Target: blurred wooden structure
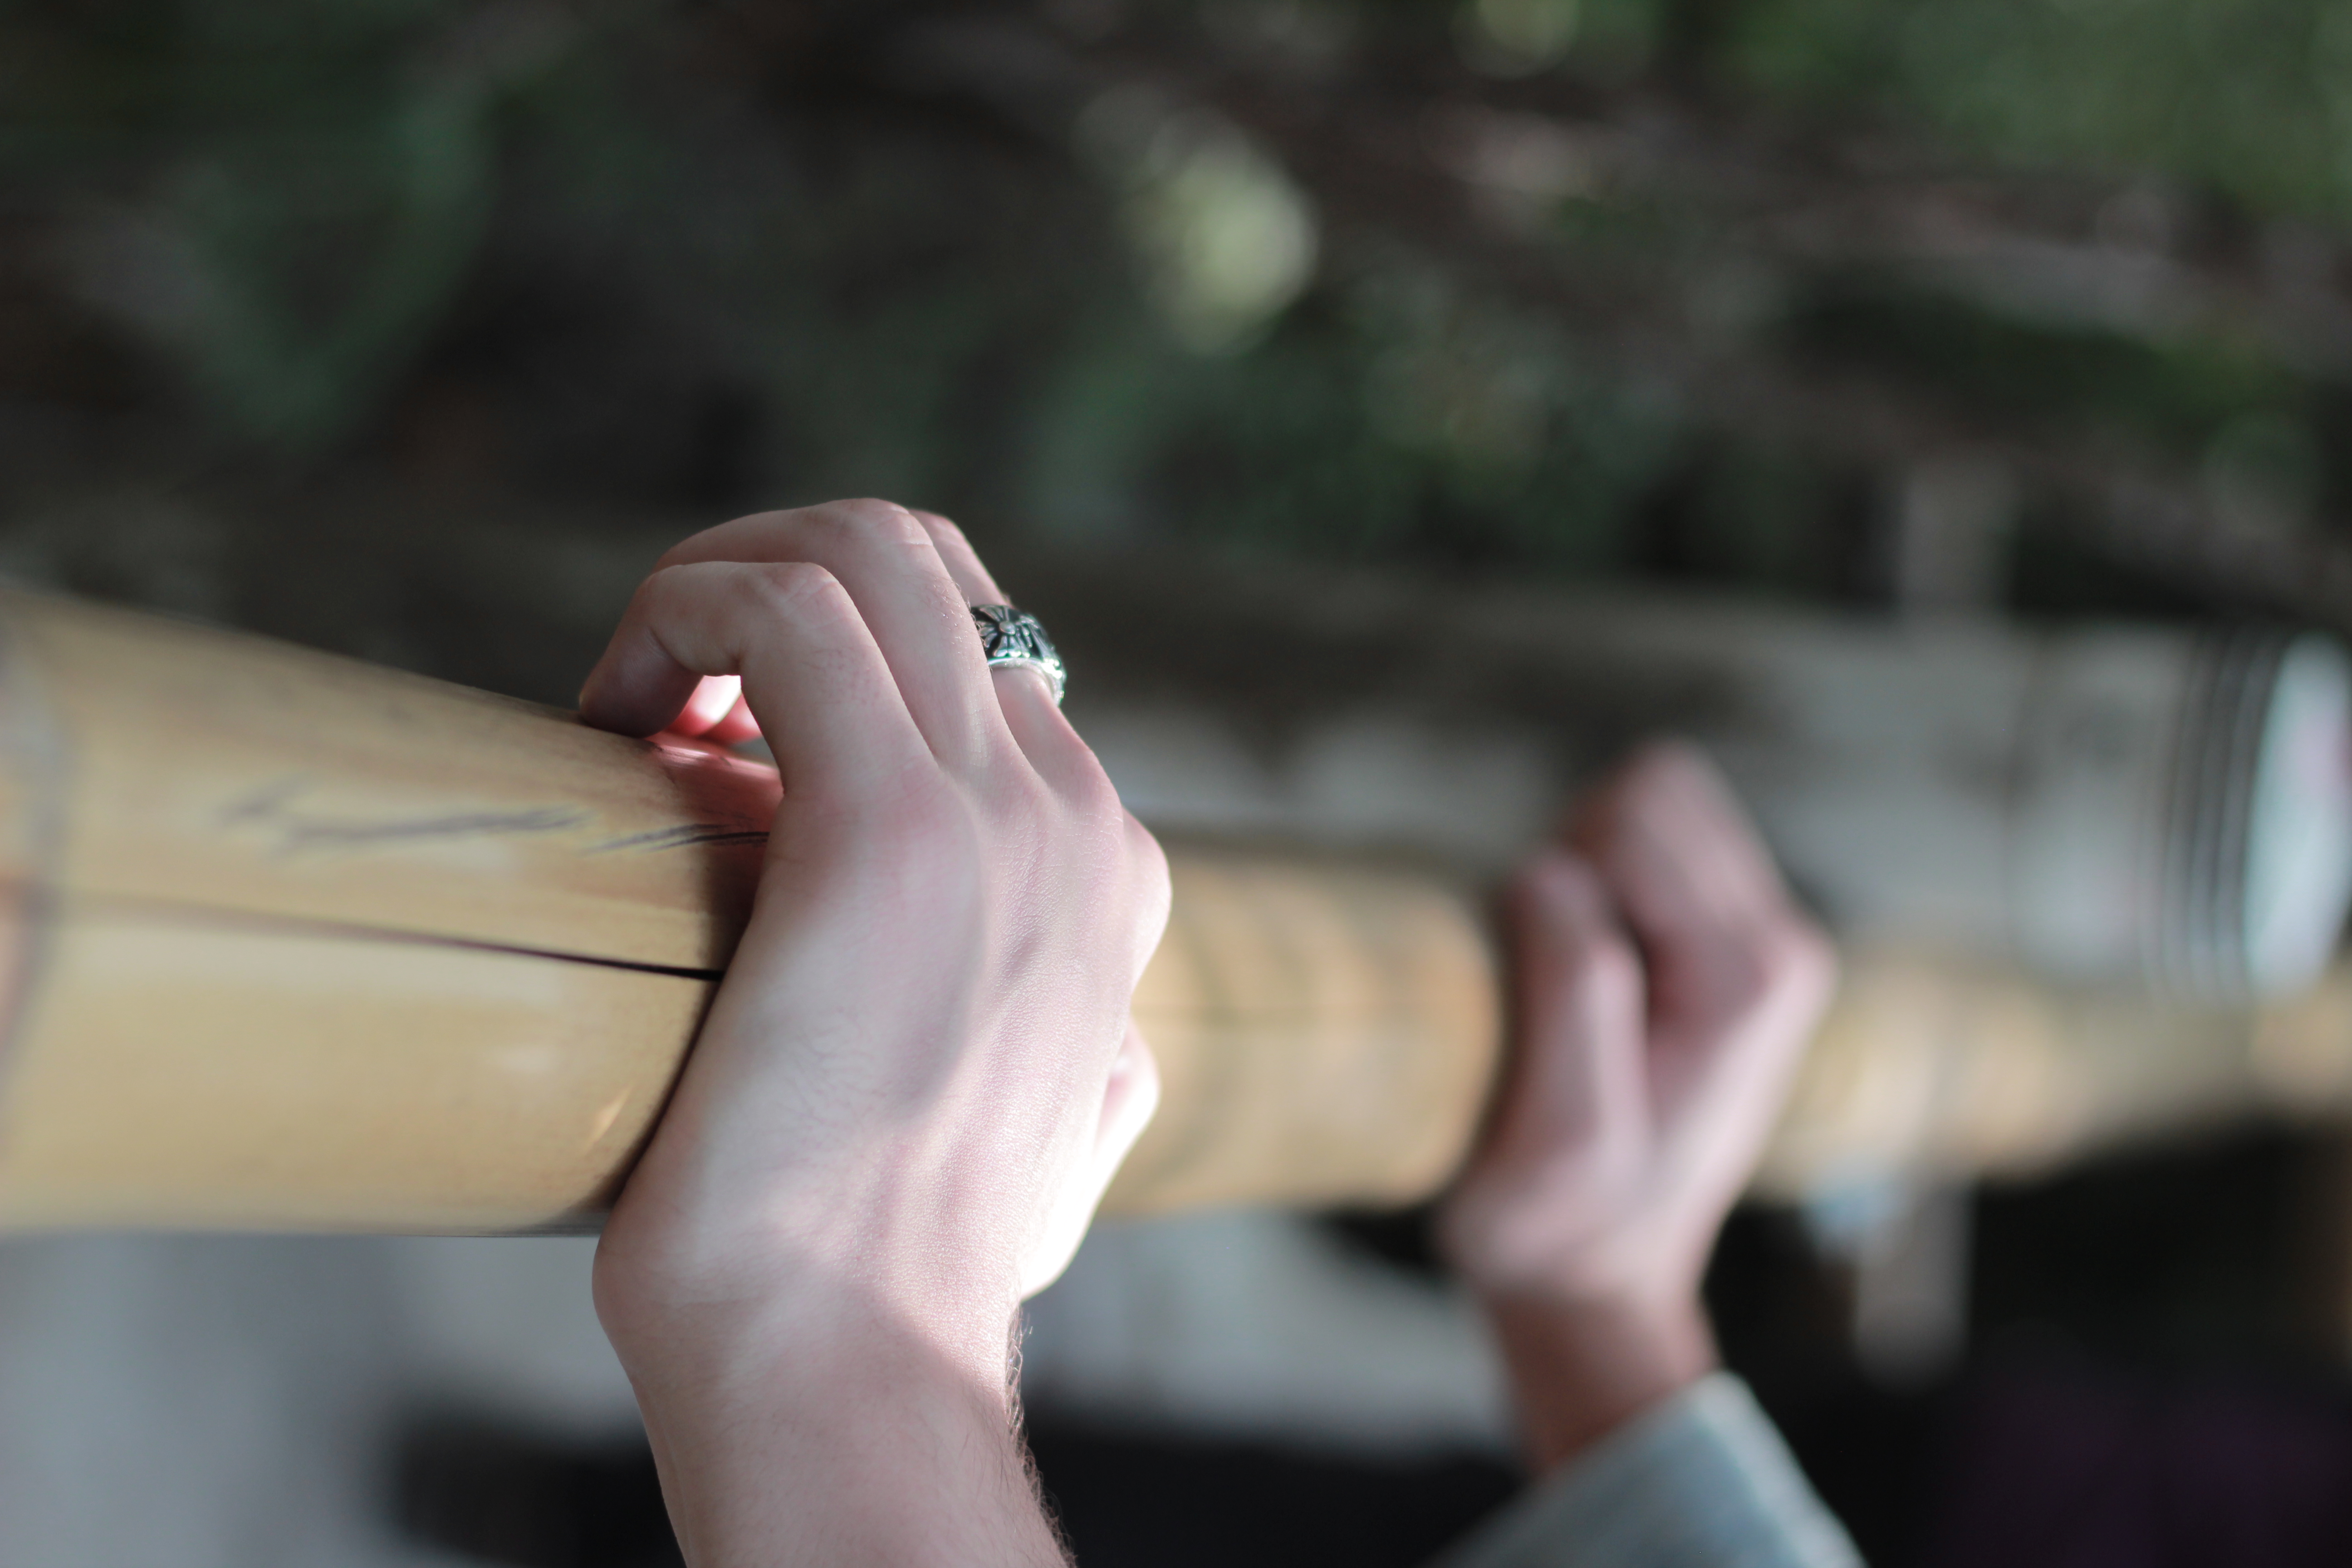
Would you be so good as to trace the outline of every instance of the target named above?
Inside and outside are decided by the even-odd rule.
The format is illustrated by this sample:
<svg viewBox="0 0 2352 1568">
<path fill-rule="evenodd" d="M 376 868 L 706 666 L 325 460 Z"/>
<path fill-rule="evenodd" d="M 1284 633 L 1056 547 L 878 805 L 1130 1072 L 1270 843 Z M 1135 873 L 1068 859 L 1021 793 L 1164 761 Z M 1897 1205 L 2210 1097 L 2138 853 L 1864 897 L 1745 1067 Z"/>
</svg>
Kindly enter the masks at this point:
<svg viewBox="0 0 2352 1568">
<path fill-rule="evenodd" d="M 1847 953 L 1839 997 L 1820 1031 L 1756 1185 L 1760 1194 L 1801 1201 L 1850 1183 L 1892 1176 L 1913 1182 L 2037 1176 L 2088 1153 L 2148 1138 L 2214 1128 L 2258 1115 L 2330 1120 L 2352 1110 L 2352 967 L 2340 964 L 2299 995 L 2262 1005 L 2195 1005 L 2138 992 L 2057 985 L 2006 969 L 1920 952 L 1863 950 Z"/>
</svg>

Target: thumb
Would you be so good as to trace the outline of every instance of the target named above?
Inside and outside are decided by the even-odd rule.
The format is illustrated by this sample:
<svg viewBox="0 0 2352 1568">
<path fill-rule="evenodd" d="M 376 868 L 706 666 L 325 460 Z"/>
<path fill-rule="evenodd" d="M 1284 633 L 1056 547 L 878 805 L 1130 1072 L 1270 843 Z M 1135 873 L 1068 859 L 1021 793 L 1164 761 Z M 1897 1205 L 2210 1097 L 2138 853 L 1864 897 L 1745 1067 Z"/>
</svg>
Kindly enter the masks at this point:
<svg viewBox="0 0 2352 1568">
<path fill-rule="evenodd" d="M 1130 1020 L 1125 1040 L 1108 1072 L 1094 1144 L 1087 1157 L 1073 1170 L 1056 1201 L 1045 1233 L 1024 1265 L 1022 1289 L 1024 1298 L 1047 1287 L 1066 1268 L 1087 1232 L 1106 1192 L 1158 1109 L 1161 1087 L 1156 1058 L 1138 1027 Z"/>
<path fill-rule="evenodd" d="M 1571 851 L 1546 852 L 1522 874 L 1514 894 L 1520 1055 L 1503 1134 L 1507 1142 L 1537 1142 L 1554 1153 L 1564 1144 L 1591 1144 L 1639 1134 L 1648 1121 L 1645 977 L 1639 952 L 1616 918 L 1607 889 L 1591 864 Z"/>
</svg>

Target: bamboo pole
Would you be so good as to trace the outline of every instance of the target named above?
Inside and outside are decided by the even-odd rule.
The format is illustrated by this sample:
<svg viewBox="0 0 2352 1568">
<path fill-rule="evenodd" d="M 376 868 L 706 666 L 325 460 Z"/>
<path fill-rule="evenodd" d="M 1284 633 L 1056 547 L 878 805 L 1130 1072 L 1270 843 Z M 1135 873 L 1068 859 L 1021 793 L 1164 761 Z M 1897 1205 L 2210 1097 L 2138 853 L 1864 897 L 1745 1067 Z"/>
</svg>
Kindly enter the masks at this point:
<svg viewBox="0 0 2352 1568">
<path fill-rule="evenodd" d="M 0 595 L 0 929 L 12 974 L 0 1062 L 0 1228 L 109 1225 L 495 1231 L 593 1224 L 653 1124 L 743 922 L 779 790 L 774 770 L 711 746 L 631 741 L 583 728 L 570 716 L 297 648 L 85 605 Z M 1421 872 L 1179 845 L 1171 855 L 1177 911 L 1135 1002 L 1168 1084 L 1162 1112 L 1113 1198 L 1127 1211 L 1217 1202 L 1403 1201 L 1434 1188 L 1467 1144 L 1493 1074 L 1499 1029 L 1492 960 L 1472 901 Z"/>
<path fill-rule="evenodd" d="M 553 710 L 281 644 L 87 605 L 0 594 L 0 699 L 12 811 L 0 868 L 74 900 L 131 904 L 491 945 L 569 957 L 713 973 L 722 968 L 745 918 L 778 788 L 773 769 L 710 746 L 636 742 L 591 730 Z"/>
<path fill-rule="evenodd" d="M 261 640 L 12 593 L 0 607 L 0 1231 L 97 1226 L 491 1232 L 593 1226 L 656 1120 L 743 921 L 779 790 L 773 770 L 710 746 L 634 742 L 584 729 L 568 715 Z M 1163 1109 L 1110 1194 L 1114 1213 L 1231 1203 L 1411 1203 L 1439 1189 L 1469 1147 L 1499 1065 L 1499 967 L 1469 889 L 1411 866 L 1177 841 L 1171 846 L 1174 911 L 1134 1007 L 1163 1065 Z M 1910 952 L 1857 952 L 1758 1181 L 1760 1192 L 1791 1199 L 1884 1174 L 2028 1173 L 2118 1139 L 2267 1107 L 2329 1114 L 2352 1102 L 2352 973 L 2296 1001 L 2266 1008 L 2168 1005 Z"/>
</svg>

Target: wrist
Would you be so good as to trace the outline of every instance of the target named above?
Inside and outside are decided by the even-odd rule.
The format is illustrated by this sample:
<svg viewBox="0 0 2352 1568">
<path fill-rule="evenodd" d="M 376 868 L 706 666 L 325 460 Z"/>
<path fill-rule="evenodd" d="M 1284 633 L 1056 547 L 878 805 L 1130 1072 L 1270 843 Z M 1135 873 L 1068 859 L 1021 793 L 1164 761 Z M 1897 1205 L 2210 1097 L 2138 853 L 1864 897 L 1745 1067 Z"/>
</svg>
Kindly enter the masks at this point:
<svg viewBox="0 0 2352 1568">
<path fill-rule="evenodd" d="M 860 1559 L 944 1567 L 976 1561 L 1045 1564 L 1061 1561 L 1029 1478 L 1011 1392 L 938 1356 L 929 1345 L 877 1328 L 817 1342 L 760 1346 L 722 1364 L 707 1359 L 693 1376 L 635 1377 L 673 1521 L 691 1568 L 773 1568 L 779 1542 L 802 1543 L 806 1553 L 782 1562 L 817 1563 L 852 1548 Z"/>
<path fill-rule="evenodd" d="M 1672 1292 L 1651 1299 L 1633 1294 L 1570 1299 L 1535 1293 L 1492 1293 L 1484 1301 L 1509 1375 L 1531 1468 L 1539 1474 L 1566 1462 L 1643 1412 L 1717 1370 L 1720 1363 L 1710 1324 L 1695 1292 Z"/>
<path fill-rule="evenodd" d="M 883 1173 L 858 1180 L 858 1167 L 887 1166 L 889 1159 L 872 1154 L 824 1182 L 804 1172 L 714 1168 L 703 1140 L 656 1138 L 607 1219 L 593 1279 L 599 1317 L 630 1373 L 707 1377 L 718 1370 L 765 1369 L 795 1352 L 824 1346 L 852 1363 L 863 1355 L 917 1345 L 931 1362 L 955 1369 L 974 1386 L 1003 1392 L 1009 1374 L 1011 1335 L 1020 1300 L 1017 1253 L 995 1226 L 933 1223 L 939 1211 L 953 1207 L 931 1193 L 917 1203 Z M 669 1119 L 696 1132 L 691 1105 L 674 1108 Z"/>
<path fill-rule="evenodd" d="M 609 1231 L 593 1275 L 596 1310 L 607 1335 L 641 1395 L 650 1387 L 753 1391 L 763 1398 L 833 1396 L 826 1383 L 885 1385 L 904 1379 L 913 1393 L 945 1378 L 987 1401 L 1010 1425 L 1013 1338 L 1018 1312 L 1018 1291 L 993 1268 L 892 1267 L 889 1255 L 851 1260 L 774 1244 L 737 1246 L 732 1259 L 713 1262 L 704 1248 L 689 1262 L 669 1249 L 645 1256 L 615 1244 Z"/>
</svg>

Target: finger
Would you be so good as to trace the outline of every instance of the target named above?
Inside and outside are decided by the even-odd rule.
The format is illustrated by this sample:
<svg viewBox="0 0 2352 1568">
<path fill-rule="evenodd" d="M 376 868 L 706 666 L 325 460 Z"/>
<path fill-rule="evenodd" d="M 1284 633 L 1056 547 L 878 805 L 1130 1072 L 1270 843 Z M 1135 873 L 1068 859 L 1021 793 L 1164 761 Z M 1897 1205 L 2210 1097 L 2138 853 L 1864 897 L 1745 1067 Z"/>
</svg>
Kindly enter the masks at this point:
<svg viewBox="0 0 2352 1568">
<path fill-rule="evenodd" d="M 1571 838 L 1597 869 L 1649 959 L 1662 1022 L 1702 1022 L 1739 1003 L 1757 982 L 1754 949 L 1760 932 L 1794 917 L 1755 835 L 1722 794 L 1703 787 L 1685 755 L 1654 750 L 1637 758 L 1592 797 L 1578 818 Z"/>
<path fill-rule="evenodd" d="M 1734 913 L 1713 885 L 1706 854 L 1692 854 L 1673 817 L 1680 804 L 1670 797 L 1670 772 L 1654 752 L 1643 752 L 1614 772 L 1579 808 L 1569 838 L 1593 861 L 1622 902 L 1628 918 L 1645 941 L 1662 935 L 1668 939 L 1689 928 L 1724 922 Z"/>
<path fill-rule="evenodd" d="M 705 676 L 677 719 L 668 726 L 673 732 L 704 739 L 725 746 L 758 737 L 760 730 L 741 695 L 740 676 Z"/>
<path fill-rule="evenodd" d="M 1638 953 L 1614 918 L 1601 879 L 1590 866 L 1573 854 L 1551 850 L 1538 858 L 1514 885 L 1512 902 L 1523 1052 L 1499 1133 L 1506 1145 L 1525 1140 L 1529 1153 L 1587 1150 L 1598 1142 L 1638 1135 L 1647 1122 L 1643 969 Z"/>
<path fill-rule="evenodd" d="M 997 605 L 1010 602 L 960 528 L 943 515 L 917 509 L 910 513 L 929 533 L 950 577 L 970 605 Z"/>
<path fill-rule="evenodd" d="M 1128 860 L 1136 879 L 1125 902 L 1133 921 L 1133 973 L 1138 982 L 1158 950 L 1165 935 L 1172 902 L 1171 879 L 1164 848 L 1151 832 L 1134 816 L 1121 810 Z"/>
<path fill-rule="evenodd" d="M 705 734 L 704 738 L 719 744 L 732 745 L 759 738 L 762 732 L 747 702 L 738 700 Z"/>
<path fill-rule="evenodd" d="M 741 518 L 688 539 L 663 557 L 664 566 L 711 562 L 807 562 L 824 567 L 838 580 L 866 624 L 919 729 L 937 755 L 962 766 L 977 763 L 1006 733 L 961 591 L 952 578 L 928 529 L 905 509 L 878 500 L 852 500 Z"/>
<path fill-rule="evenodd" d="M 1068 784 L 1093 763 L 1091 753 L 1062 711 L 1048 677 L 1028 667 L 1007 666 L 991 671 L 1007 724 L 1017 743 L 1034 766 L 1058 783 Z M 971 605 L 999 605 L 1011 603 L 960 528 L 940 514 L 919 510 L 912 514 L 929 531 L 948 571 Z"/>
<path fill-rule="evenodd" d="M 1114 1059 L 1107 1083 L 1095 1153 L 1096 1180 L 1088 1214 L 1093 1210 L 1156 1113 L 1162 1089 L 1156 1058 L 1138 1026 L 1131 1022 L 1120 1051 Z"/>
<path fill-rule="evenodd" d="M 1059 716 L 1050 680 L 1039 671 L 1023 667 L 1007 667 L 992 671 L 1009 721 L 1027 752 L 1033 741 L 1053 745 L 1071 728 Z M 1012 603 L 959 527 L 940 513 L 918 510 L 912 514 L 929 531 L 950 574 L 971 605 L 1002 605 Z"/>
<path fill-rule="evenodd" d="M 1702 1036 L 1655 1075 L 1662 1156 L 1684 1179 L 1718 1194 L 1727 1205 L 1763 1156 L 1786 1099 L 1834 987 L 1836 961 L 1830 944 L 1810 927 L 1790 926 L 1770 939 L 1769 978 L 1737 1018 L 1708 1039 Z"/>
<path fill-rule="evenodd" d="M 1825 999 L 1832 966 L 1827 942 L 1790 901 L 1766 849 L 1710 765 L 1686 749 L 1654 749 L 1634 761 L 1597 799 L 1578 825 L 1578 835 L 1643 947 L 1651 972 L 1652 1081 L 1659 1115 L 1669 1123 L 1747 1124 L 1769 1114 Z"/>
<path fill-rule="evenodd" d="M 1138 1026 L 1130 1019 L 1122 1046 L 1110 1066 L 1097 1123 L 1096 1140 L 1081 1182 L 1069 1199 L 1073 1251 L 1124 1163 L 1157 1111 L 1162 1087 L 1156 1058 Z"/>
<path fill-rule="evenodd" d="M 741 703 L 741 683 L 739 676 L 703 676 L 679 713 L 667 727 L 672 732 L 691 737 L 706 737 L 726 722 Z"/>
<path fill-rule="evenodd" d="M 745 701 L 771 742 L 790 790 L 866 792 L 932 760 L 883 655 L 842 584 L 823 568 L 808 563 L 699 563 L 664 568 L 642 584 L 582 692 L 581 714 L 590 724 L 628 734 L 653 734 L 677 721 L 708 676 L 740 676 Z"/>
<path fill-rule="evenodd" d="M 1571 837 L 1609 874 L 1622 874 L 1628 915 L 1637 926 L 1729 926 L 1775 916 L 1790 907 L 1785 887 L 1763 843 L 1720 774 L 1703 754 L 1685 745 L 1668 743 L 1643 748 L 1591 796 Z"/>
<path fill-rule="evenodd" d="M 1708 877 L 1708 889 L 1723 906 L 1769 915 L 1790 906 L 1786 885 L 1761 836 L 1720 770 L 1703 752 L 1684 742 L 1663 742 L 1648 748 L 1640 761 L 1657 777 L 1657 787 L 1646 797 L 1652 808 L 1671 817 Z"/>
</svg>

